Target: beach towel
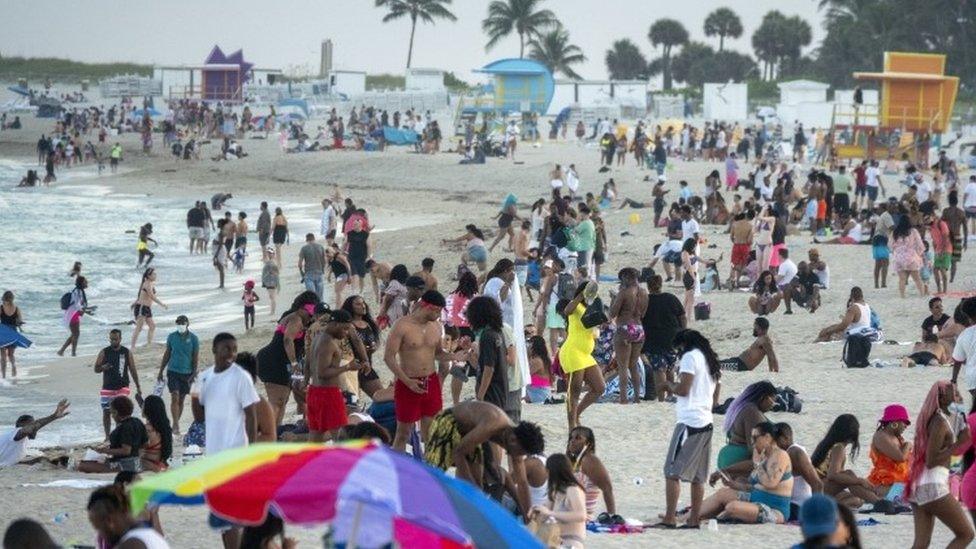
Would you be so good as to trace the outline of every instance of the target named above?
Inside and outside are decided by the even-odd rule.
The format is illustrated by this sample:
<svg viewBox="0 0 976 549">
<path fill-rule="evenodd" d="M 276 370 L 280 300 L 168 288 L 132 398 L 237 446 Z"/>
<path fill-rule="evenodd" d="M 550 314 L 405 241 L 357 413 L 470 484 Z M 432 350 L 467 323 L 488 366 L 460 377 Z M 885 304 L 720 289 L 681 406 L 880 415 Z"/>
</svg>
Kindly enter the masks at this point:
<svg viewBox="0 0 976 549">
<path fill-rule="evenodd" d="M 393 127 L 384 127 L 383 132 L 384 138 L 388 145 L 412 145 L 419 142 L 419 138 L 418 133 L 412 130 L 392 128 Z"/>
</svg>

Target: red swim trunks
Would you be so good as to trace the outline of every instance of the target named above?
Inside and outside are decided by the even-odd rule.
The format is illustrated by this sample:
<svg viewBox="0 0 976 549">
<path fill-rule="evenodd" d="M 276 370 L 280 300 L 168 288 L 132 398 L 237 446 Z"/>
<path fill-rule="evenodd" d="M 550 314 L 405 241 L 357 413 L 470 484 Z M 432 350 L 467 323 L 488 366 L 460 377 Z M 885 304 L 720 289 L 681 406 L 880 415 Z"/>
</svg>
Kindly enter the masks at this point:
<svg viewBox="0 0 976 549">
<path fill-rule="evenodd" d="M 742 267 L 748 264 L 751 248 L 749 244 L 734 244 L 732 248 L 731 263 L 735 266 Z"/>
<path fill-rule="evenodd" d="M 309 430 L 317 432 L 326 432 L 336 430 L 348 424 L 345 400 L 339 388 L 332 386 L 308 386 L 306 400 L 306 417 Z"/>
<path fill-rule="evenodd" d="M 432 418 L 442 410 L 442 402 L 441 383 L 437 374 L 433 373 L 426 377 L 415 378 L 427 391 L 423 394 L 414 392 L 399 380 L 395 381 L 394 394 L 395 417 L 397 421 L 403 423 L 414 423 L 425 417 Z"/>
<path fill-rule="evenodd" d="M 826 218 L 827 204 L 825 200 L 822 199 L 818 201 L 817 218 L 819 220 L 825 220 Z"/>
</svg>

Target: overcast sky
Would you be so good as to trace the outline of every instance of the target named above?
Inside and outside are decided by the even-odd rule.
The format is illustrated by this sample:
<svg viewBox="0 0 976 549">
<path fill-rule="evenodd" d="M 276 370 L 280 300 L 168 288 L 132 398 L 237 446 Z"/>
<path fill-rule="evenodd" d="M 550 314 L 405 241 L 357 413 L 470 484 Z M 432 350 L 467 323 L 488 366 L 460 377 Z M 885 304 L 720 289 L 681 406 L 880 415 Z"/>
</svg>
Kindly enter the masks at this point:
<svg viewBox="0 0 976 549">
<path fill-rule="evenodd" d="M 402 73 L 405 66 L 410 25 L 408 19 L 383 24 L 383 10 L 374 7 L 374 0 L 234 0 L 171 0 L 150 2 L 145 0 L 49 0 L 30 2 L 3 0 L 0 9 L 0 55 L 61 57 L 91 62 L 116 61 L 168 64 L 201 64 L 212 46 L 218 43 L 227 53 L 243 47 L 246 59 L 262 67 L 283 68 L 306 65 L 317 72 L 321 40 L 331 38 L 335 44 L 334 61 L 335 67 L 377 73 Z M 552 10 L 570 32 L 571 40 L 582 48 L 589 60 L 577 70 L 584 78 L 606 79 L 605 52 L 615 40 L 626 37 L 634 41 L 649 58 L 657 55 L 646 37 L 652 21 L 665 16 L 680 20 L 696 40 L 703 40 L 717 48 L 717 39 L 706 39 L 701 29 L 705 16 L 717 7 L 728 6 L 740 14 L 745 32 L 739 40 L 727 41 L 727 46 L 751 54 L 750 38 L 765 13 L 772 9 L 805 18 L 812 26 L 815 46 L 824 35 L 816 0 L 546 0 L 543 5 Z M 479 78 L 470 71 L 501 57 L 518 57 L 518 39 L 514 35 L 486 53 L 480 26 L 490 0 L 454 0 L 452 7 L 458 22 L 438 21 L 436 25 L 417 24 L 413 66 L 444 68 L 471 82 Z"/>
</svg>

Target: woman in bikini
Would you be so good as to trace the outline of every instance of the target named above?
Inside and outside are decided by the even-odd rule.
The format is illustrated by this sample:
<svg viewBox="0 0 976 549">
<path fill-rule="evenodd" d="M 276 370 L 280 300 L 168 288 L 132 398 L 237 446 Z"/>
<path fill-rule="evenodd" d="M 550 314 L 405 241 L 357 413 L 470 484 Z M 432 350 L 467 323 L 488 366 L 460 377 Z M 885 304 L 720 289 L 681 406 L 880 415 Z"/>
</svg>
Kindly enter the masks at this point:
<svg viewBox="0 0 976 549">
<path fill-rule="evenodd" d="M 513 221 L 521 221 L 517 211 L 517 198 L 512 194 L 508 194 L 500 210 L 495 217 L 499 231 L 493 243 L 489 246 L 488 250 L 490 253 L 507 234 L 508 237 L 508 245 L 507 250 L 511 251 L 514 238 L 513 225 Z"/>
<path fill-rule="evenodd" d="M 755 315 L 764 316 L 770 314 L 776 310 L 782 299 L 782 295 L 777 286 L 773 275 L 769 270 L 765 270 L 759 276 L 753 287 L 754 296 L 750 296 L 748 303 L 750 309 Z"/>
<path fill-rule="evenodd" d="M 770 208 L 767 204 L 764 208 L 761 215 L 757 216 L 754 221 L 755 225 L 755 239 L 757 259 L 760 269 L 764 271 L 769 269 L 772 256 L 772 232 L 775 225 L 775 217 L 771 216 Z"/>
<path fill-rule="evenodd" d="M 559 524 L 560 538 L 560 547 L 574 549 L 583 549 L 586 532 L 586 511 L 584 505 L 584 498 L 583 489 L 574 476 L 569 458 L 563 454 L 555 454 L 546 459 L 546 467 L 548 474 L 548 504 L 543 506 L 539 505 L 533 507 L 530 511 L 530 516 L 538 516 L 544 519 L 553 518 Z"/>
<path fill-rule="evenodd" d="M 819 443 L 811 456 L 811 462 L 823 482 L 824 493 L 834 498 L 839 505 L 845 505 L 853 509 L 859 508 L 864 502 L 873 503 L 881 512 L 891 504 L 877 495 L 872 484 L 866 479 L 860 477 L 845 466 L 848 456 L 853 459 L 859 451 L 859 423 L 856 417 L 850 414 L 842 414 L 835 419 L 824 438 Z M 879 501 L 884 502 L 880 507 Z"/>
<path fill-rule="evenodd" d="M 794 483 L 792 471 L 791 459 L 787 452 L 779 448 L 774 439 L 774 426 L 767 421 L 756 425 L 750 432 L 753 445 L 753 468 L 746 481 L 734 480 L 726 474 L 719 475 L 726 486 L 702 502 L 701 519 L 731 519 L 752 524 L 784 524 L 790 515 L 790 501 Z"/>
<path fill-rule="evenodd" d="M 151 395 L 146 397 L 143 406 L 143 417 L 148 438 L 148 442 L 140 451 L 142 469 L 146 471 L 161 472 L 168 469 L 168 460 L 172 454 L 172 447 L 173 435 L 170 421 L 166 412 L 165 403 L 159 396 Z"/>
<path fill-rule="evenodd" d="M 602 523 L 620 523 L 624 522 L 616 512 L 615 501 L 612 483 L 607 469 L 596 454 L 595 436 L 591 428 L 580 426 L 572 429 L 569 434 L 566 453 L 573 465 L 573 474 L 584 490 L 585 498 L 585 506 L 588 520 L 596 520 Z M 597 502 L 602 494 L 606 511 L 597 516 L 595 513 Z"/>
<path fill-rule="evenodd" d="M 948 406 L 955 401 L 956 392 L 952 383 L 942 380 L 935 383 L 930 389 L 917 418 L 914 439 L 915 445 L 904 495 L 912 503 L 914 523 L 914 537 L 913 548 L 929 547 L 935 522 L 939 520 L 949 528 L 955 537 L 947 546 L 951 549 L 968 547 L 974 538 L 974 529 L 958 500 L 949 492 L 949 469 L 951 458 L 957 446 L 966 446 L 972 438 L 965 426 L 958 436 L 950 422 Z"/>
<path fill-rule="evenodd" d="M 627 394 L 628 380 L 634 385 L 633 402 L 637 404 L 640 400 L 639 376 L 637 363 L 645 337 L 643 326 L 641 321 L 648 307 L 648 292 L 638 284 L 639 274 L 636 269 L 627 267 L 619 271 L 620 288 L 611 305 L 609 315 L 615 326 L 613 345 L 617 361 L 617 371 L 619 376 L 620 390 L 619 403 L 627 404 Z"/>
<path fill-rule="evenodd" d="M 135 322 L 130 347 L 135 350 L 139 334 L 144 324 L 147 328 L 146 347 L 151 344 L 156 327 L 151 308 L 154 303 L 168 310 L 168 306 L 159 300 L 156 294 L 155 285 L 157 275 L 154 268 L 147 268 L 143 274 L 136 300 L 132 306 Z"/>
<path fill-rule="evenodd" d="M 306 291 L 296 297 L 290 309 L 284 313 L 279 321 L 271 342 L 257 353 L 258 363 L 258 377 L 264 382 L 269 401 L 275 407 L 276 425 L 281 424 L 289 397 L 293 391 L 293 379 L 303 379 L 300 362 L 304 355 L 305 346 L 304 341 L 305 331 L 311 323 L 318 297 L 314 292 Z"/>
<path fill-rule="evenodd" d="M 275 215 L 272 222 L 272 241 L 275 247 L 275 256 L 279 269 L 281 266 L 281 249 L 288 239 L 288 223 L 281 208 L 277 207 L 275 211 Z"/>
<path fill-rule="evenodd" d="M 350 278 L 351 266 L 346 254 L 342 252 L 338 246 L 334 243 L 326 249 L 326 260 L 329 266 L 331 274 L 334 280 L 335 303 L 342 303 L 342 295 L 343 291 L 349 283 Z"/>
</svg>

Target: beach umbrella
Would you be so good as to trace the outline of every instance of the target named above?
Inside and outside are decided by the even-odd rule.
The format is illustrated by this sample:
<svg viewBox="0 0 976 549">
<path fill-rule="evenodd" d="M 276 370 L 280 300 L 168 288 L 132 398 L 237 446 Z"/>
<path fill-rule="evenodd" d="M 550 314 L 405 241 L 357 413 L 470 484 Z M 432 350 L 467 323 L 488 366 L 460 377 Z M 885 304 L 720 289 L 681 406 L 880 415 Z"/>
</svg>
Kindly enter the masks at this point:
<svg viewBox="0 0 976 549">
<path fill-rule="evenodd" d="M 31 340 L 15 329 L 7 325 L 0 324 L 0 348 L 14 347 L 29 348 L 32 344 Z"/>
<path fill-rule="evenodd" d="M 226 451 L 142 481 L 133 486 L 131 495 L 134 512 L 138 513 L 148 503 L 206 503 L 215 514 L 239 524 L 261 524 L 269 511 L 290 523 L 304 525 L 334 523 L 337 539 L 349 538 L 364 546 L 382 545 L 393 539 L 406 546 L 406 540 L 437 539 L 440 547 L 473 545 L 479 547 L 542 547 L 539 543 L 513 516 L 469 483 L 449 477 L 439 470 L 380 444 L 366 441 L 352 441 L 334 445 L 267 443 Z"/>
</svg>

